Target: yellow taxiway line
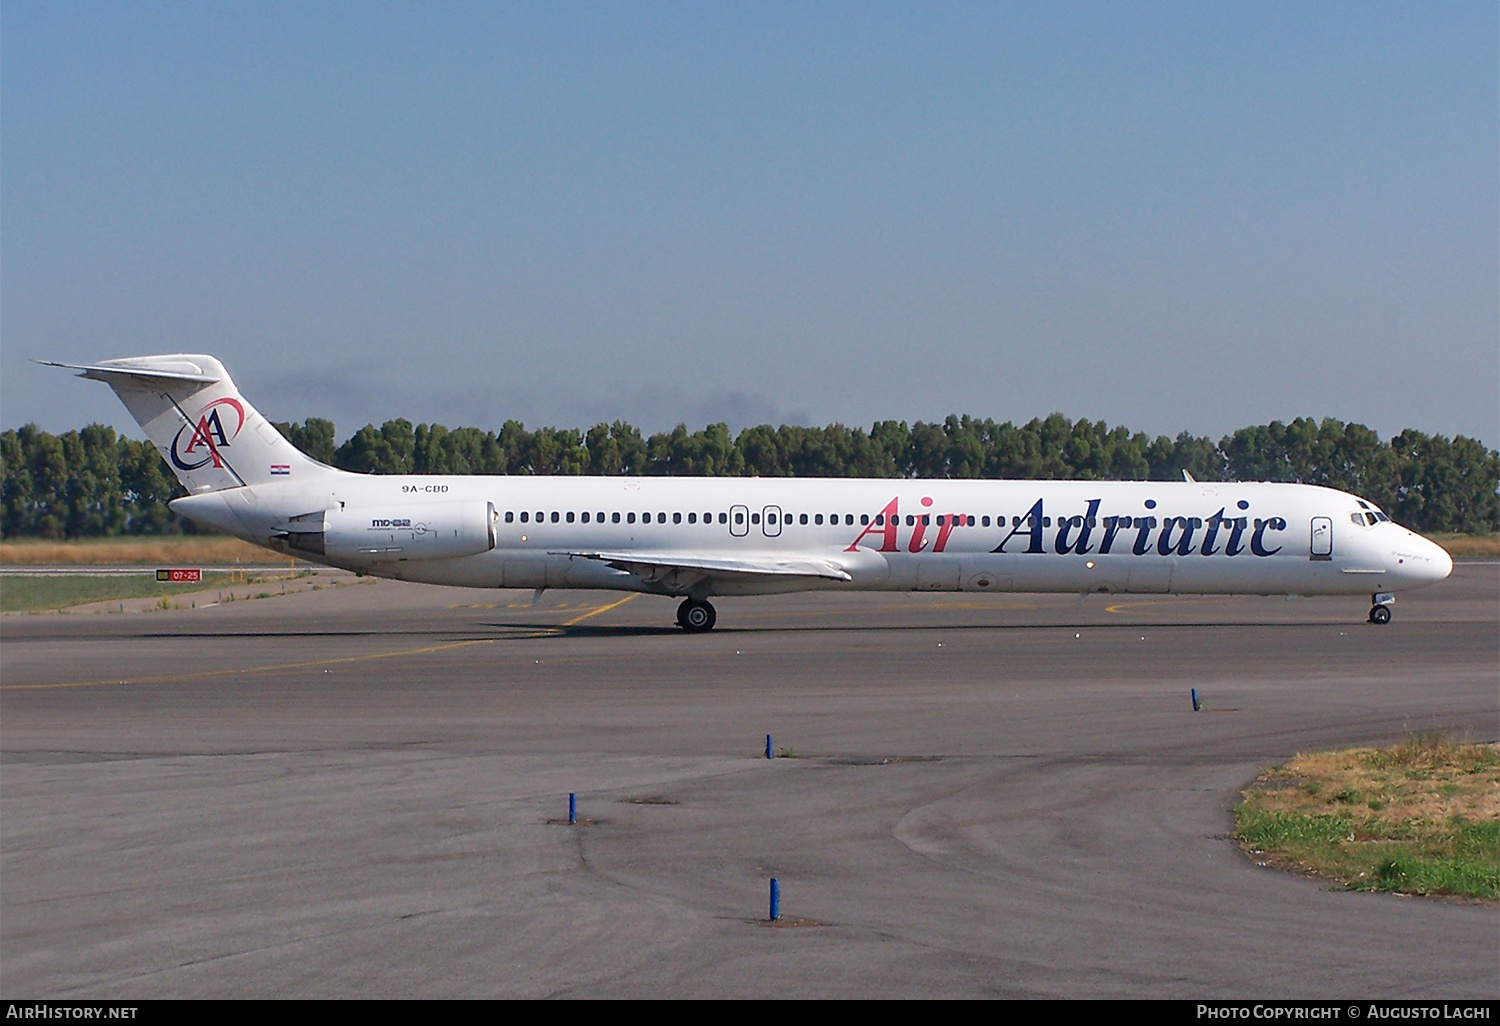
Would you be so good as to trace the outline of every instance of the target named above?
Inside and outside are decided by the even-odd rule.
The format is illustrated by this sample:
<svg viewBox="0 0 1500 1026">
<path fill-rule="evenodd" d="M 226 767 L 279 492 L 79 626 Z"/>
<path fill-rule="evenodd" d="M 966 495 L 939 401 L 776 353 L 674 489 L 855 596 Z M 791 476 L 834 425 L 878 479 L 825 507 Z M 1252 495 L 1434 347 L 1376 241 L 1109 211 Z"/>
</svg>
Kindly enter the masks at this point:
<svg viewBox="0 0 1500 1026">
<path fill-rule="evenodd" d="M 428 654 L 507 640 L 520 640 L 556 636 L 565 628 L 629 602 L 638 596 L 633 593 L 624 598 L 592 609 L 567 621 L 560 627 L 541 627 L 524 634 L 449 642 L 387 652 L 248 667 L 228 667 L 194 672 L 129 679 L 113 679 L 37 684 L 0 685 L 0 691 L 34 690 L 167 683 L 306 669 Z"/>
</svg>

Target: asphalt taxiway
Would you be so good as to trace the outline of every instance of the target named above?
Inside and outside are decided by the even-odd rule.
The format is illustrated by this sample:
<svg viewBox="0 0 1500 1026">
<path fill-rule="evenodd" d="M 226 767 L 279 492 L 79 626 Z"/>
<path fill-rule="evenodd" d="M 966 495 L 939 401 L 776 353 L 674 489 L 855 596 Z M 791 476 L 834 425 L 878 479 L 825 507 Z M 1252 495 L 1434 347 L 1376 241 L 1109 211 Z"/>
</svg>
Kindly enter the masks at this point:
<svg viewBox="0 0 1500 1026">
<path fill-rule="evenodd" d="M 481 592 L 364 581 L 249 602 L 152 613 L 6 616 L 0 624 L 0 990 L 7 998 L 311 996 L 821 996 L 1500 997 L 1500 912 L 1492 905 L 1352 893 L 1252 864 L 1228 837 L 1237 792 L 1260 770 L 1299 751 L 1395 741 L 1434 728 L 1477 741 L 1500 738 L 1500 566 L 1465 563 L 1441 586 L 1400 595 L 1391 626 L 1369 626 L 1360 599 L 1314 599 L 816 594 L 720 601 L 717 631 L 682 635 L 668 599 L 573 592 Z M 783 923 L 764 923 L 770 877 L 780 880 Z M 580 824 L 565 824 L 568 793 L 578 793 Z"/>
</svg>

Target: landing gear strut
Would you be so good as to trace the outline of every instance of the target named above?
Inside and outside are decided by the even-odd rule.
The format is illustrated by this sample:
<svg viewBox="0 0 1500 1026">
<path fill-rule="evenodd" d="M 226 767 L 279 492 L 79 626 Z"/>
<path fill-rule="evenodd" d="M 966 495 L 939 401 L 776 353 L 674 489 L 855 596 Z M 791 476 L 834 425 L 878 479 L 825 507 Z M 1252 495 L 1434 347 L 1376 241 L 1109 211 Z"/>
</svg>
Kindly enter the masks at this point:
<svg viewBox="0 0 1500 1026">
<path fill-rule="evenodd" d="M 1392 618 L 1392 611 L 1389 604 L 1395 602 L 1395 595 L 1391 593 L 1374 593 L 1372 597 L 1372 606 L 1368 619 L 1370 623 L 1378 625 L 1388 624 Z"/>
<path fill-rule="evenodd" d="M 677 611 L 677 624 L 688 633 L 699 633 L 711 630 L 716 622 L 716 611 L 710 603 L 704 600 L 688 598 L 681 603 Z"/>
</svg>

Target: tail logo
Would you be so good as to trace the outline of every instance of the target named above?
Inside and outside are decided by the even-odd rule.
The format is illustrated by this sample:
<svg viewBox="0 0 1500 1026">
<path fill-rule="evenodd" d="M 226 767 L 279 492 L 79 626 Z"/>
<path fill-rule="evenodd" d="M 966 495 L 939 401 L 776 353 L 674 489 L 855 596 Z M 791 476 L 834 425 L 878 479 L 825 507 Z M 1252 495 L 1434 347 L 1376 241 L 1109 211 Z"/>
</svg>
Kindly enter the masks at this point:
<svg viewBox="0 0 1500 1026">
<path fill-rule="evenodd" d="M 168 455 L 174 467 L 183 471 L 193 471 L 209 465 L 220 469 L 224 465 L 219 453 L 220 449 L 227 448 L 243 427 L 245 419 L 244 406 L 236 398 L 224 397 L 212 401 L 197 412 L 196 423 L 183 424 L 174 438 Z M 227 432 L 221 418 L 221 408 L 228 408 L 235 416 L 232 430 Z"/>
</svg>

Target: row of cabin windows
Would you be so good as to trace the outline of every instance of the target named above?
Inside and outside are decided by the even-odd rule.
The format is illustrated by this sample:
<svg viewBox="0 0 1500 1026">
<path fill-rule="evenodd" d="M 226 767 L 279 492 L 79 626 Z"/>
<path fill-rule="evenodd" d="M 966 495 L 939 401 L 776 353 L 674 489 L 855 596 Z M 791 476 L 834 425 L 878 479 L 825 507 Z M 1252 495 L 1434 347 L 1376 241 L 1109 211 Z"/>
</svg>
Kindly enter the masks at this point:
<svg viewBox="0 0 1500 1026">
<path fill-rule="evenodd" d="M 507 511 L 504 515 L 504 522 L 537 523 L 592 523 L 635 524 L 639 519 L 636 512 L 592 513 L 558 512 Z M 993 519 L 989 516 L 927 514 L 917 515 L 908 514 L 904 517 L 905 526 L 912 527 L 919 521 L 924 525 L 930 525 L 935 521 L 938 526 L 946 526 L 951 518 L 954 526 L 991 526 Z M 693 525 L 700 523 L 700 515 L 696 512 L 681 513 L 643 512 L 638 516 L 641 524 L 667 524 L 669 515 L 673 524 L 687 523 Z M 873 518 L 865 513 L 857 517 L 853 514 L 828 514 L 826 521 L 829 525 L 838 526 L 842 521 L 843 526 L 870 525 Z M 824 526 L 825 514 L 782 514 L 781 523 Z M 1118 529 L 1157 527 L 1157 517 L 1117 517 L 1115 522 Z M 1099 518 L 1077 516 L 1059 520 L 1059 526 L 1067 524 L 1077 528 L 1086 524 L 1090 527 L 1098 527 Z M 701 513 L 701 523 L 727 525 L 730 521 L 730 513 Z M 1035 517 L 1011 516 L 1010 523 L 1011 528 L 1034 527 Z M 732 518 L 736 525 L 744 525 L 746 512 L 735 511 Z M 878 514 L 873 517 L 874 526 L 881 527 L 887 526 L 884 514 Z M 750 524 L 761 525 L 761 512 L 748 513 Z M 778 514 L 766 513 L 767 526 L 778 524 Z M 994 527 L 1006 527 L 1006 516 L 994 517 Z M 1189 518 L 1193 528 L 1203 527 L 1201 518 Z M 1053 526 L 1053 517 L 1042 517 L 1042 527 Z M 897 517 L 897 522 L 904 518 Z"/>
<path fill-rule="evenodd" d="M 606 513 L 539 511 L 535 513 L 507 511 L 504 516 L 504 522 L 543 523 L 550 519 L 552 523 L 606 523 Z M 825 514 L 785 514 L 779 519 L 788 526 L 794 523 L 824 525 Z M 662 512 L 644 512 L 638 515 L 640 523 L 667 524 L 669 514 Z M 675 512 L 670 515 L 672 524 L 693 524 L 699 524 L 699 514 Z M 633 512 L 607 514 L 609 523 L 637 524 L 637 514 Z M 856 524 L 855 514 L 829 514 L 826 523 L 836 526 L 841 522 L 848 527 Z M 975 526 L 977 519 L 973 516 L 950 515 L 956 526 Z M 749 513 L 749 523 L 759 526 L 762 521 L 761 512 Z M 740 510 L 733 514 L 734 524 L 745 524 L 746 514 Z M 768 526 L 778 524 L 778 514 L 769 513 L 764 516 Z M 706 512 L 701 515 L 703 524 L 715 523 L 715 514 Z M 721 512 L 716 515 L 718 524 L 729 524 L 729 513 Z M 869 526 L 872 517 L 866 514 L 858 516 L 857 523 Z M 885 516 L 881 513 L 873 518 L 876 526 L 885 526 Z M 939 526 L 945 525 L 951 517 L 937 514 L 936 521 Z M 926 513 L 919 518 L 923 524 L 932 524 L 933 516 Z M 905 519 L 907 526 L 914 526 L 918 518 L 908 514 Z M 991 518 L 987 516 L 982 518 L 983 526 L 990 526 Z M 995 519 L 1000 526 L 1004 526 L 1004 517 Z M 1017 517 L 1013 520 L 1018 526 L 1021 518 Z M 1049 526 L 1052 520 L 1049 516 L 1046 521 Z"/>
<path fill-rule="evenodd" d="M 554 511 L 550 513 L 550 522 L 585 523 L 596 522 L 602 524 L 606 522 L 606 513 L 600 512 L 592 514 L 586 511 L 578 515 L 571 511 L 564 513 Z M 536 523 L 545 523 L 549 515 L 542 510 L 533 514 L 528 511 L 522 511 L 518 514 L 508 510 L 503 517 L 506 523 L 520 522 L 529 524 L 533 518 Z M 662 512 L 644 512 L 639 515 L 640 522 L 644 524 L 654 523 L 667 524 L 669 514 Z M 608 514 L 608 522 L 633 524 L 637 523 L 637 514 L 633 512 Z M 686 523 L 699 524 L 699 513 L 689 511 L 686 515 Z M 672 524 L 684 523 L 684 514 L 677 512 L 670 514 Z M 702 516 L 702 523 L 711 525 L 714 521 L 714 514 L 706 511 Z M 718 513 L 718 523 L 725 524 L 729 523 L 728 513 Z M 736 514 L 736 523 L 743 522 L 743 516 Z M 759 523 L 758 514 L 755 521 Z"/>
</svg>

